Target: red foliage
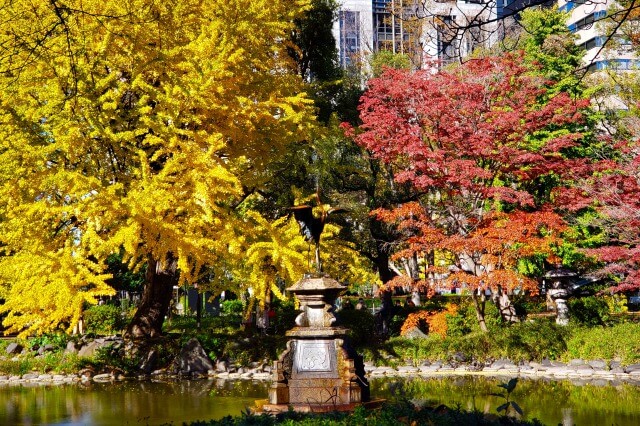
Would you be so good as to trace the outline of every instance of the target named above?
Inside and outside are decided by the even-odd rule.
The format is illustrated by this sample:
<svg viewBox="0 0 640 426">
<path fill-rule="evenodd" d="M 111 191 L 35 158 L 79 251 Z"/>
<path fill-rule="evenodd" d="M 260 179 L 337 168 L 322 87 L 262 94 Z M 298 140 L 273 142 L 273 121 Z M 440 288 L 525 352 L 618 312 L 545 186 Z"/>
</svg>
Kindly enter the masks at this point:
<svg viewBox="0 0 640 426">
<path fill-rule="evenodd" d="M 370 81 L 368 89 L 361 100 L 362 133 L 355 139 L 382 161 L 398 165 L 396 177 L 399 182 L 409 182 L 419 190 L 438 188 L 450 196 L 467 193 L 524 205 L 532 205 L 533 199 L 529 193 L 512 185 L 496 183 L 505 179 L 531 180 L 538 176 L 563 169 L 564 160 L 557 152 L 573 145 L 580 135 L 566 134 L 547 140 L 539 147 L 529 140 L 530 135 L 551 125 L 558 126 L 580 119 L 580 108 L 586 106 L 586 101 L 574 102 L 563 92 L 542 106 L 537 101 L 544 92 L 543 81 L 535 77 L 522 65 L 519 56 L 506 55 L 499 58 L 488 58 L 471 61 L 453 71 L 443 71 L 436 74 L 426 71 L 389 70 L 381 77 Z"/>
<path fill-rule="evenodd" d="M 564 188 L 556 199 L 572 210 L 592 206 L 600 215 L 599 221 L 594 224 L 606 231 L 607 240 L 603 246 L 585 251 L 606 264 L 598 273 L 604 276 L 616 276 L 620 283 L 612 288 L 613 291 L 631 291 L 640 289 L 640 144 L 636 142 L 610 142 L 610 152 L 615 153 L 613 158 L 602 159 L 573 170 L 576 184 L 570 188 Z"/>
<path fill-rule="evenodd" d="M 379 159 L 393 167 L 397 182 L 409 184 L 422 196 L 418 201 L 375 212 L 378 219 L 395 224 L 404 244 L 396 254 L 407 258 L 413 253 L 427 253 L 437 250 L 453 254 L 459 270 L 448 278 L 460 281 L 472 288 L 501 285 L 510 288 L 517 286 L 534 288 L 536 284 L 514 272 L 519 258 L 542 253 L 549 254 L 551 246 L 557 242 L 556 235 L 563 225 L 559 216 L 534 204 L 534 196 L 526 190 L 535 179 L 550 173 L 566 171 L 567 162 L 559 152 L 573 146 L 582 135 L 550 131 L 545 139 L 531 135 L 582 120 L 581 109 L 589 105 L 587 100 L 575 101 L 562 92 L 545 103 L 538 102 L 545 91 L 545 82 L 524 67 L 518 54 L 470 61 L 454 70 L 435 73 L 424 71 L 389 70 L 378 79 L 371 80 L 360 105 L 362 125 L 356 141 Z M 506 203 L 511 214 L 499 212 Z"/>
</svg>

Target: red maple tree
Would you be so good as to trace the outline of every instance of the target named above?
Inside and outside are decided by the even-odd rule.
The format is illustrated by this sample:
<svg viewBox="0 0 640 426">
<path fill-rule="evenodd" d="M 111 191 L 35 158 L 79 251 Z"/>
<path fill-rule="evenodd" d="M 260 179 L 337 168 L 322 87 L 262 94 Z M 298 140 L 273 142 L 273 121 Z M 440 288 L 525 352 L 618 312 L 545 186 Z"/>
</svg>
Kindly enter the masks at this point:
<svg viewBox="0 0 640 426">
<path fill-rule="evenodd" d="M 593 208 L 598 214 L 590 224 L 604 232 L 605 240 L 601 246 L 584 250 L 588 255 L 594 256 L 605 265 L 594 273 L 598 277 L 612 278 L 615 284 L 610 287 L 611 292 L 628 292 L 640 290 L 640 141 L 618 141 L 608 140 L 601 151 L 609 154 L 581 167 L 573 169 L 574 185 L 568 188 L 561 188 L 556 201 L 574 212 L 586 208 Z"/>
<path fill-rule="evenodd" d="M 547 82 L 530 67 L 525 67 L 519 54 L 473 60 L 453 69 L 438 72 L 391 70 L 371 81 L 361 101 L 361 132 L 356 137 L 357 142 L 394 169 L 396 182 L 411 186 L 420 196 L 413 202 L 376 211 L 379 219 L 396 224 L 403 241 L 397 246 L 396 257 L 418 256 L 432 260 L 431 265 L 424 265 L 422 277 L 409 277 L 413 284 L 432 290 L 437 274 L 447 274 L 449 283 L 455 281 L 471 289 L 481 327 L 485 329 L 483 311 L 484 289 L 489 288 L 497 295 L 517 287 L 537 291 L 535 282 L 518 273 L 516 266 L 519 259 L 536 254 L 549 254 L 563 225 L 561 218 L 543 205 L 534 194 L 542 176 L 562 173 L 568 166 L 562 151 L 571 148 L 582 135 L 567 131 L 568 124 L 581 121 L 589 101 L 572 99 L 568 94 L 562 93 L 543 101 Z M 446 271 L 433 265 L 434 249 L 447 254 L 453 261 Z M 386 284 L 406 286 L 408 277 L 400 277 Z"/>
</svg>

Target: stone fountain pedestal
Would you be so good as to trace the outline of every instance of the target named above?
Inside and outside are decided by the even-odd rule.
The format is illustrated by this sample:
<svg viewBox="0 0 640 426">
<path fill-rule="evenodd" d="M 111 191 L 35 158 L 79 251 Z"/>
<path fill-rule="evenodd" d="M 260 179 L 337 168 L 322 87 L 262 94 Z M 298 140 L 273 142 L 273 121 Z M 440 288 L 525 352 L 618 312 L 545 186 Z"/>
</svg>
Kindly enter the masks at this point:
<svg viewBox="0 0 640 426">
<path fill-rule="evenodd" d="M 369 392 L 368 383 L 365 378 L 362 360 L 348 344 L 346 328 L 333 326 L 336 320 L 332 312 L 333 304 L 337 296 L 347 288 L 337 281 L 326 276 L 305 275 L 305 277 L 287 290 L 295 294 L 299 301 L 301 312 L 295 320 L 296 326 L 285 334 L 290 337 L 286 349 L 274 364 L 273 383 L 269 391 L 269 403 L 263 406 L 262 411 L 275 413 L 289 410 L 318 412 L 351 410 L 369 400 Z"/>
</svg>

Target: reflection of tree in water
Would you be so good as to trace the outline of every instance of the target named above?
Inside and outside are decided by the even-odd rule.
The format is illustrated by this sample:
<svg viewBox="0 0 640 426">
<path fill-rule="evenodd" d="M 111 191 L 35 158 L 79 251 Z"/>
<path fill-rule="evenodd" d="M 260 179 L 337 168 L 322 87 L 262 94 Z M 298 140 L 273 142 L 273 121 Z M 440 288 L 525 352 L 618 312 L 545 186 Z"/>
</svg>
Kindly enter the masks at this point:
<svg viewBox="0 0 640 426">
<path fill-rule="evenodd" d="M 558 424 L 569 420 L 576 424 L 602 424 L 633 425 L 640 424 L 640 407 L 636 404 L 640 397 L 640 386 L 628 383 L 610 382 L 605 380 L 586 382 L 557 381 L 545 379 L 533 379 L 521 378 L 511 397 L 524 409 L 525 419 L 537 418 L 545 424 Z M 498 384 L 507 382 L 510 377 L 490 378 L 478 376 L 451 376 L 447 377 L 392 379 L 370 379 L 373 396 L 391 400 L 398 399 L 408 399 L 419 405 L 434 406 L 442 404 L 452 407 L 459 405 L 462 409 L 469 410 L 475 409 L 487 413 L 497 413 L 496 409 L 503 401 L 489 394 L 499 391 Z"/>
<path fill-rule="evenodd" d="M 268 394 L 268 383 L 247 381 L 182 380 L 178 382 L 132 382 L 83 385 L 66 385 L 46 386 L 40 385 L 0 387 L 0 424 L 23 424 L 27 421 L 33 424 L 48 424 L 61 423 L 113 425 L 130 424 L 156 424 L 173 422 L 177 424 L 204 419 L 215 419 L 230 415 L 239 415 L 246 407 L 254 404 L 254 400 L 261 398 Z"/>
</svg>

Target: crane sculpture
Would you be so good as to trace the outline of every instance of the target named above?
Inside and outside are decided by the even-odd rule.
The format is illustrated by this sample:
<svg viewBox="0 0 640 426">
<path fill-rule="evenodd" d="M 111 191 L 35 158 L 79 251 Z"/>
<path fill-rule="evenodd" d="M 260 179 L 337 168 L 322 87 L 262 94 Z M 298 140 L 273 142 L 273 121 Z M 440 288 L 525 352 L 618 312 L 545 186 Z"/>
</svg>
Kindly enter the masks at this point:
<svg viewBox="0 0 640 426">
<path fill-rule="evenodd" d="M 342 208 L 322 209 L 320 217 L 315 217 L 313 214 L 313 207 L 308 205 L 301 205 L 290 208 L 292 209 L 295 218 L 300 228 L 300 233 L 309 244 L 315 244 L 315 252 L 316 272 L 320 274 L 322 271 L 322 265 L 320 257 L 320 237 L 324 229 L 325 223 L 329 215 L 335 213 L 346 212 L 347 210 Z"/>
</svg>

